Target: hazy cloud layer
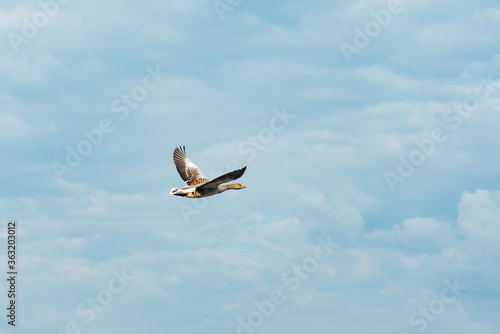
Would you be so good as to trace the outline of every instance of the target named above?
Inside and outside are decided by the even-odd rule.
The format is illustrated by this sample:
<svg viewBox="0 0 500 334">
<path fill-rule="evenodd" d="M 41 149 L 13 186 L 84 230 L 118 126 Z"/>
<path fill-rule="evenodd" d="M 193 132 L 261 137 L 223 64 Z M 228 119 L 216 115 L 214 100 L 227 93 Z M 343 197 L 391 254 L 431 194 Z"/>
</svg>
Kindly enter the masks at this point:
<svg viewBox="0 0 500 334">
<path fill-rule="evenodd" d="M 498 333 L 500 325 L 495 312 L 498 306 L 500 199 L 498 130 L 500 97 L 500 8 L 495 1 L 309 1 L 191 1 L 185 4 L 154 1 L 143 4 L 49 0 L 1 5 L 0 12 L 0 150 L 2 154 L 0 202 L 3 240 L 8 219 L 18 219 L 19 265 L 19 333 L 57 333 L 81 329 L 81 333 L 305 333 Z M 183 185 L 172 162 L 173 147 L 185 144 L 190 158 L 211 178 L 230 169 L 249 166 L 241 181 L 248 188 L 199 201 L 169 196 L 170 188 Z M 4 280 L 0 293 L 5 297 L 7 288 Z"/>
</svg>

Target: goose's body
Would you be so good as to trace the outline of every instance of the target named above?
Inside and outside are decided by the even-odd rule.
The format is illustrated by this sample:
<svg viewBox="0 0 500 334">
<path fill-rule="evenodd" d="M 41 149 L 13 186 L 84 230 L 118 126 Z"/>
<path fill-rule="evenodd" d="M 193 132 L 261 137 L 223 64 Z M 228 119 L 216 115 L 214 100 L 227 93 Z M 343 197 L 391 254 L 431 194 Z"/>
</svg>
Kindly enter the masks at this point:
<svg viewBox="0 0 500 334">
<path fill-rule="evenodd" d="M 238 183 L 224 185 L 222 184 L 237 179 L 242 176 L 246 169 L 246 167 L 227 173 L 210 181 L 205 177 L 201 171 L 186 155 L 185 147 L 174 148 L 173 160 L 179 174 L 183 180 L 187 182 L 188 186 L 179 189 L 175 188 L 171 188 L 171 195 L 182 196 L 192 198 L 198 198 L 210 196 L 218 194 L 230 189 L 242 189 L 246 187 Z"/>
</svg>

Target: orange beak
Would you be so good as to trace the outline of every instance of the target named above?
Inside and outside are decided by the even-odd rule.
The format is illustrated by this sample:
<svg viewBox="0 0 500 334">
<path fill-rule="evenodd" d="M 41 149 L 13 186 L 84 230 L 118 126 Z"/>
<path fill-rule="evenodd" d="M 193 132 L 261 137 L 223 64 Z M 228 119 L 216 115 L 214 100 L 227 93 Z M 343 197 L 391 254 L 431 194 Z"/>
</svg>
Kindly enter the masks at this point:
<svg viewBox="0 0 500 334">
<path fill-rule="evenodd" d="M 244 188 L 248 188 L 246 186 L 242 185 L 241 184 L 242 189 Z"/>
</svg>

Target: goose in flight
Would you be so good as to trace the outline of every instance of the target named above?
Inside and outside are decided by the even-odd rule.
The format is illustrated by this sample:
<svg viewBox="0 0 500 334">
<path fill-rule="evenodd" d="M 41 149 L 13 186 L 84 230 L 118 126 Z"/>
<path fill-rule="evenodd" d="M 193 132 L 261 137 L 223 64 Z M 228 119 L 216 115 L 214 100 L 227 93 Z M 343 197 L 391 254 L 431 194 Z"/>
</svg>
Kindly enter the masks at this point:
<svg viewBox="0 0 500 334">
<path fill-rule="evenodd" d="M 191 198 L 197 198 L 210 196 L 218 194 L 230 189 L 242 189 L 247 187 L 239 183 L 234 183 L 226 185 L 222 185 L 224 183 L 235 180 L 241 177 L 246 170 L 246 166 L 242 168 L 225 174 L 209 181 L 200 170 L 186 155 L 185 146 L 174 149 L 173 155 L 173 159 L 177 170 L 182 179 L 187 182 L 188 186 L 179 189 L 177 188 L 172 188 L 170 194 L 172 195 L 183 196 Z"/>
</svg>

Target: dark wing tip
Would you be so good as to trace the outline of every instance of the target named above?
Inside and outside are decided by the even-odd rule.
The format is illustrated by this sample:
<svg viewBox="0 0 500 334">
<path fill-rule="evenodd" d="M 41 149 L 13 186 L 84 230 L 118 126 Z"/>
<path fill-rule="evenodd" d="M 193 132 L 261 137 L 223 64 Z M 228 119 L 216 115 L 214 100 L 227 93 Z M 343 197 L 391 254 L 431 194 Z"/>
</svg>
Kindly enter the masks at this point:
<svg viewBox="0 0 500 334">
<path fill-rule="evenodd" d="M 240 178 L 244 173 L 247 167 L 248 166 L 246 166 L 242 168 L 234 171 L 230 173 L 234 173 L 234 176 L 236 176 L 236 178 Z"/>
</svg>

